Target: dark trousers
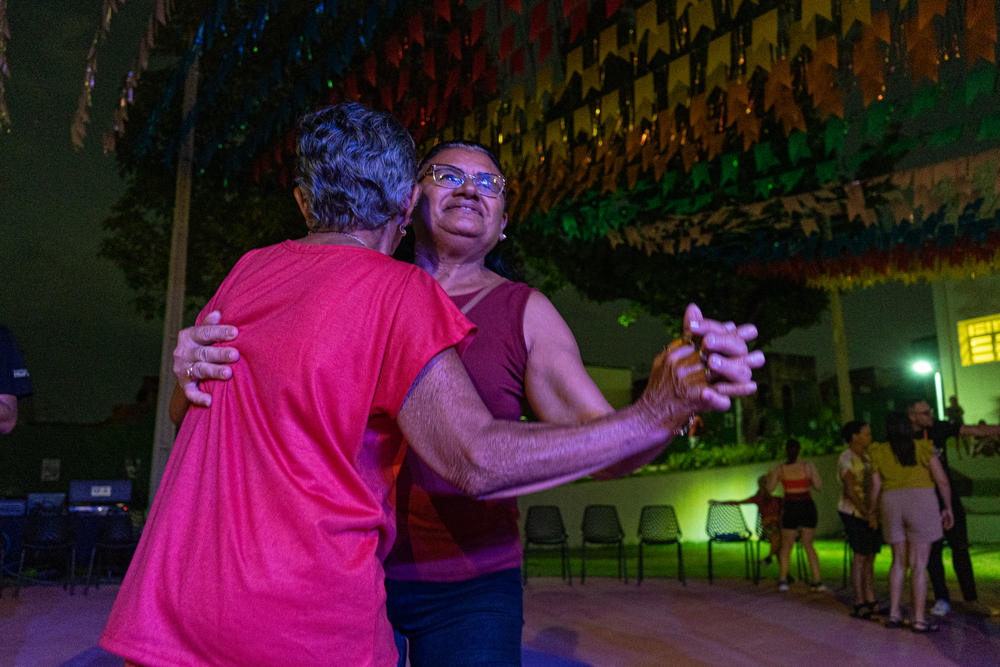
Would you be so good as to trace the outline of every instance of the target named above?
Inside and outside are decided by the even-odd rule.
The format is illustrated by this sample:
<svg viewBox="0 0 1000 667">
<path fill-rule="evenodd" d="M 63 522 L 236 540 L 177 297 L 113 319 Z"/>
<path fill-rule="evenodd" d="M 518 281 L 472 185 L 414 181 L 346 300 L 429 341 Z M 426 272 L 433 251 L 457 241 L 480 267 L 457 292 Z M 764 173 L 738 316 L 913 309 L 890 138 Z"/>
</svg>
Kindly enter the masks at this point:
<svg viewBox="0 0 1000 667">
<path fill-rule="evenodd" d="M 945 573 L 943 563 L 943 549 L 945 539 L 951 549 L 953 566 L 965 601 L 972 602 L 977 600 L 977 595 L 968 543 L 966 512 L 959 496 L 952 492 L 952 508 L 954 516 L 954 526 L 945 532 L 944 539 L 933 543 L 927 567 L 928 573 L 934 592 L 935 598 L 950 601 L 950 596 L 945 580 Z"/>
<path fill-rule="evenodd" d="M 416 667 L 521 667 L 521 634 L 523 623 L 522 587 L 520 568 L 515 568 L 459 582 L 430 582 L 386 580 L 388 618 L 393 626 L 401 666 L 405 664 L 407 639 L 409 644 L 410 663 Z"/>
</svg>

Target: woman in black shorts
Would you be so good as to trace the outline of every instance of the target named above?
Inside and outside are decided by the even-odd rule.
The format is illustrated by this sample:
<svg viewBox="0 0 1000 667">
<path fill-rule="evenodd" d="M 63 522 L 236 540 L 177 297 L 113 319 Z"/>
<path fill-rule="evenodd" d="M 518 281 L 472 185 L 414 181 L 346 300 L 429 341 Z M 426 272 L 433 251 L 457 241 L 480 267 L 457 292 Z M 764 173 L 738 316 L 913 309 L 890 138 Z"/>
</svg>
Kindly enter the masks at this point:
<svg viewBox="0 0 1000 667">
<path fill-rule="evenodd" d="M 798 460 L 801 445 L 796 439 L 789 439 L 786 443 L 786 463 L 778 466 L 770 473 L 768 488 L 773 491 L 779 482 L 783 485 L 785 494 L 782 521 L 782 547 L 779 556 L 780 573 L 779 577 L 779 591 L 788 591 L 787 577 L 790 564 L 791 552 L 795 542 L 797 533 L 801 533 L 801 541 L 806 553 L 812 575 L 811 591 L 818 592 L 827 590 L 821 581 L 819 563 L 813 542 L 818 519 L 816 506 L 810 494 L 810 488 L 814 488 L 818 491 L 822 489 L 822 483 L 818 471 L 812 462 Z"/>
</svg>

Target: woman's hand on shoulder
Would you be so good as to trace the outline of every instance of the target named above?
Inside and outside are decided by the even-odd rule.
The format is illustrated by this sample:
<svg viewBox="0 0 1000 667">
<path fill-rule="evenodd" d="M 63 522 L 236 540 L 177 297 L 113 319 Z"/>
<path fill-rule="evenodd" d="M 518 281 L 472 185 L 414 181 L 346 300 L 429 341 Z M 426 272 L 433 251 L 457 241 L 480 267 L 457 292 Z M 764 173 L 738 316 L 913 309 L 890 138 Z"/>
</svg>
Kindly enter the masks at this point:
<svg viewBox="0 0 1000 667">
<path fill-rule="evenodd" d="M 232 369 L 228 367 L 239 359 L 239 352 L 233 347 L 214 347 L 213 344 L 235 340 L 238 334 L 236 327 L 227 325 L 220 325 L 221 314 L 218 310 L 207 315 L 202 325 L 184 329 L 179 332 L 177 345 L 173 353 L 174 361 L 173 369 L 178 383 L 190 403 L 204 407 L 210 406 L 211 396 L 199 390 L 197 382 L 204 380 L 229 380 L 232 376 Z"/>
</svg>

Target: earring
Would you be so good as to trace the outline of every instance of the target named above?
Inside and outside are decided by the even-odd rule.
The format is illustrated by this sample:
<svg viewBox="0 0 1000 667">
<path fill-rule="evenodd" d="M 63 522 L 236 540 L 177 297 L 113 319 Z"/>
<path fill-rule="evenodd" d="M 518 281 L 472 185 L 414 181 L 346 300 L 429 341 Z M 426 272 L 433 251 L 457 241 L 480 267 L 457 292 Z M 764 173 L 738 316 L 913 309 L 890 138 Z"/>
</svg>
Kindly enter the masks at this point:
<svg viewBox="0 0 1000 667">
<path fill-rule="evenodd" d="M 402 223 L 398 227 L 401 236 L 405 236 L 407 232 L 406 231 L 405 227 Z"/>
<path fill-rule="evenodd" d="M 507 238 L 505 234 L 502 231 L 499 237 L 499 240 L 504 240 Z"/>
</svg>

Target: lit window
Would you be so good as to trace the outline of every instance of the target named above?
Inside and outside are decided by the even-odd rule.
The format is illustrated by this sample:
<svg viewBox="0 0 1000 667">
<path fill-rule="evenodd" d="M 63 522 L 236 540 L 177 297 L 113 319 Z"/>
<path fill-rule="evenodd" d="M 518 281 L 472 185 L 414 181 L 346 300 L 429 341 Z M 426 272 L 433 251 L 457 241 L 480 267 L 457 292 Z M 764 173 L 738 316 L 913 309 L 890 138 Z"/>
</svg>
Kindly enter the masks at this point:
<svg viewBox="0 0 1000 667">
<path fill-rule="evenodd" d="M 963 367 L 975 364 L 1000 361 L 1000 314 L 973 319 L 958 321 L 958 336 L 962 362 Z"/>
</svg>

